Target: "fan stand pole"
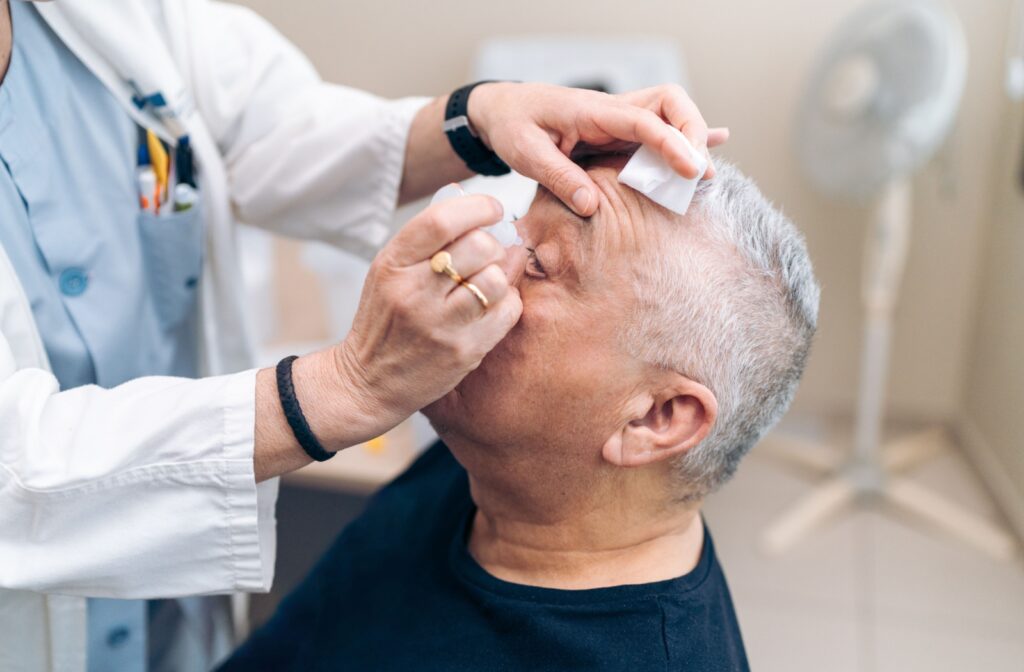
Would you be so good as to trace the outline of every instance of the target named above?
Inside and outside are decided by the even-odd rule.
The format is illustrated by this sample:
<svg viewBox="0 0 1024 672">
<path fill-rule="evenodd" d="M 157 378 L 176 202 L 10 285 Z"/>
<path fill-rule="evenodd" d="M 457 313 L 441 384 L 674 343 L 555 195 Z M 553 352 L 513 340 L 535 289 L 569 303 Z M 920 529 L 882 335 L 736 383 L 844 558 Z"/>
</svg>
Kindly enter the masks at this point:
<svg viewBox="0 0 1024 672">
<path fill-rule="evenodd" d="M 918 485 L 901 474 L 933 456 L 949 445 L 943 429 L 932 429 L 883 444 L 881 440 L 893 317 L 908 246 L 911 215 L 911 185 L 908 178 L 891 182 L 879 202 L 865 250 L 862 291 L 865 314 L 861 367 L 853 452 L 846 460 L 838 459 L 835 447 L 780 438 L 766 441 L 773 452 L 782 459 L 824 474 L 827 478 L 783 513 L 762 532 L 761 547 L 772 556 L 783 553 L 811 533 L 816 527 L 848 506 L 878 500 L 902 509 L 995 558 L 1010 559 L 1016 550 L 1013 537 L 999 527 Z"/>
</svg>

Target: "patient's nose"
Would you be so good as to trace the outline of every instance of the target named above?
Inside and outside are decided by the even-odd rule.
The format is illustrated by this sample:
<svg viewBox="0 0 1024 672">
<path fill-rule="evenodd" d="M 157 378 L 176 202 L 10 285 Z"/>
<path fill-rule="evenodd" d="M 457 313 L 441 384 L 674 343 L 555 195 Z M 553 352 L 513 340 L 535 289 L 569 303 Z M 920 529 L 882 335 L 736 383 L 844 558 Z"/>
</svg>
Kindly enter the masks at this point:
<svg viewBox="0 0 1024 672">
<path fill-rule="evenodd" d="M 528 254 L 526 248 L 522 245 L 514 245 L 506 249 L 506 257 L 501 266 L 505 272 L 510 286 L 518 286 L 523 274 Z"/>
</svg>

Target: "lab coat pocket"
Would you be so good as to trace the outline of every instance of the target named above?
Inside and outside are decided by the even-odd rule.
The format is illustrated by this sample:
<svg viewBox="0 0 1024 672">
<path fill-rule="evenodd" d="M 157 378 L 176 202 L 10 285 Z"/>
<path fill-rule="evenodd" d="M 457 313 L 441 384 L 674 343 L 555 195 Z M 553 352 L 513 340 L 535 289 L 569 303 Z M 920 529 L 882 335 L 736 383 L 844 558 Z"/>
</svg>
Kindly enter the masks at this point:
<svg viewBox="0 0 1024 672">
<path fill-rule="evenodd" d="M 194 310 L 202 268 L 204 243 L 204 230 L 199 203 L 186 211 L 169 213 L 157 216 L 150 212 L 139 212 L 138 219 L 145 269 L 161 326 L 169 331 L 180 325 Z"/>
</svg>

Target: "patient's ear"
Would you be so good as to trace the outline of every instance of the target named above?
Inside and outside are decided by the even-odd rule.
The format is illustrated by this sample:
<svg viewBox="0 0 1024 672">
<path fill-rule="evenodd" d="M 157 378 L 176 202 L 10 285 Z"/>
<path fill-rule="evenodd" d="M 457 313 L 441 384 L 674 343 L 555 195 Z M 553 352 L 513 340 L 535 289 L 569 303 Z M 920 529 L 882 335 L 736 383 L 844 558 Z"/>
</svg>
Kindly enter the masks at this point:
<svg viewBox="0 0 1024 672">
<path fill-rule="evenodd" d="M 683 454 L 698 445 L 710 433 L 717 416 L 718 409 L 716 397 L 707 387 L 682 375 L 673 373 L 654 395 L 653 400 L 648 392 L 643 399 L 637 399 L 640 407 L 636 416 L 610 438 L 603 447 L 602 454 L 605 460 L 618 466 L 642 466 Z"/>
</svg>

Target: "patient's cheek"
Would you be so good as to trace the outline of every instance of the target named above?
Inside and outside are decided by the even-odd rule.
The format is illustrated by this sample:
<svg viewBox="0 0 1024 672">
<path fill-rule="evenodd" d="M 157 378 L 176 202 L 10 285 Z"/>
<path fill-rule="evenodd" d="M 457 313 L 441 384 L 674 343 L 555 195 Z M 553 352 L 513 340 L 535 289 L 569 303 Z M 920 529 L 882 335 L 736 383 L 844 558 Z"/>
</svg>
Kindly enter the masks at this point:
<svg viewBox="0 0 1024 672">
<path fill-rule="evenodd" d="M 580 316 L 572 311 L 572 307 L 568 301 L 540 295 L 548 289 L 544 288 L 530 296 L 526 296 L 531 292 L 524 292 L 522 315 L 516 329 L 536 343 L 531 347 L 546 348 L 553 347 L 556 342 L 562 339 L 574 339 L 585 335 L 582 331 Z"/>
<path fill-rule="evenodd" d="M 529 316 L 524 304 L 524 310 L 520 320 L 483 360 L 480 368 L 489 376 L 500 376 L 509 371 L 522 371 L 529 366 L 530 361 L 537 359 L 538 354 L 542 349 L 535 329 L 532 325 L 536 319 Z"/>
<path fill-rule="evenodd" d="M 488 356 L 488 359 L 504 361 L 521 356 L 523 349 L 522 345 L 523 325 L 521 318 L 519 323 L 499 342 Z M 483 362 L 487 364 L 487 358 Z"/>
</svg>

